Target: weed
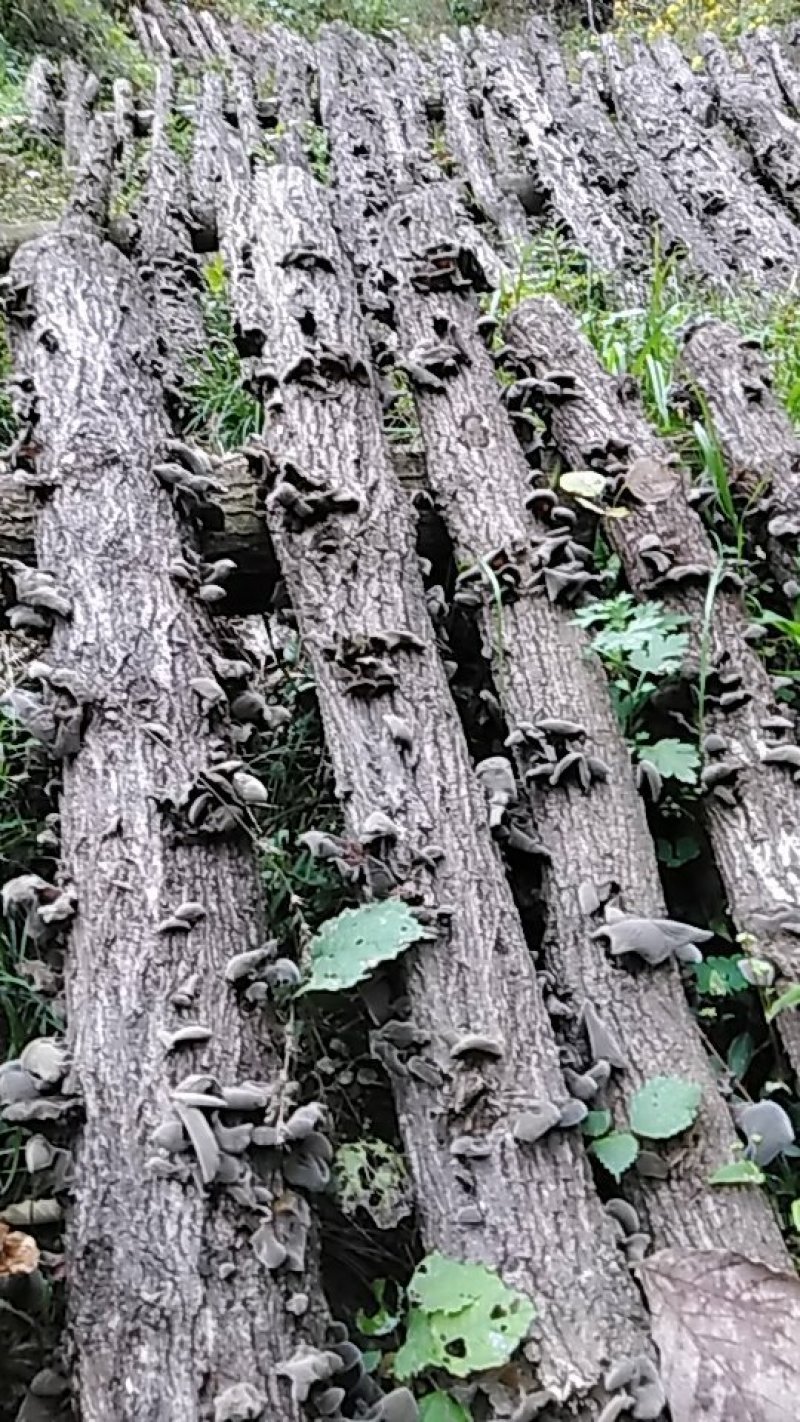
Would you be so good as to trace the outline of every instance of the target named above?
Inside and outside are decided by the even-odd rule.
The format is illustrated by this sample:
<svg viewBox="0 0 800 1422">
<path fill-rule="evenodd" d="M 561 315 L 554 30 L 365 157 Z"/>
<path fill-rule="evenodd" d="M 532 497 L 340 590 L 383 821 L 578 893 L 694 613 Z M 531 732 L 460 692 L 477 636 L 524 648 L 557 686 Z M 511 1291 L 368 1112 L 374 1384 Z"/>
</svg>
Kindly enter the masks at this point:
<svg viewBox="0 0 800 1422">
<path fill-rule="evenodd" d="M 222 256 L 216 255 L 204 265 L 203 313 L 208 345 L 197 362 L 187 393 L 187 403 L 190 411 L 185 432 L 199 436 L 219 451 L 239 448 L 262 429 L 263 412 L 259 401 L 246 390 L 243 382 L 240 356 L 236 346 L 229 294 L 229 281 Z"/>
<path fill-rule="evenodd" d="M 330 159 L 328 140 L 326 131 L 322 126 L 314 122 L 307 122 L 304 127 L 304 144 L 313 174 L 321 184 L 327 185 L 329 181 Z"/>
</svg>

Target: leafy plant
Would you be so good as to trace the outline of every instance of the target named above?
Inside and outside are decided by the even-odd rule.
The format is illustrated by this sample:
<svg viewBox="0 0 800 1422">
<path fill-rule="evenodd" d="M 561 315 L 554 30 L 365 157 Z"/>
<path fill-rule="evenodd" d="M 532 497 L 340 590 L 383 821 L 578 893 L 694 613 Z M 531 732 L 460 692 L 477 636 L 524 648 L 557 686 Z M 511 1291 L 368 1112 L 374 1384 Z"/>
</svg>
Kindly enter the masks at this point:
<svg viewBox="0 0 800 1422">
<path fill-rule="evenodd" d="M 626 1170 L 630 1168 L 636 1161 L 639 1151 L 638 1140 L 629 1132 L 613 1132 L 592 1142 L 590 1151 L 618 1182 Z"/>
<path fill-rule="evenodd" d="M 397 1285 L 380 1277 L 372 1282 L 372 1292 L 378 1308 L 369 1315 L 362 1310 L 357 1311 L 355 1322 L 360 1333 L 366 1338 L 385 1338 L 392 1334 L 399 1326 L 402 1320 L 402 1311 L 404 1304 L 404 1291 Z M 388 1296 L 391 1291 L 396 1297 L 391 1305 Z"/>
<path fill-rule="evenodd" d="M 464 1405 L 457 1401 L 448 1394 L 438 1390 L 425 1396 L 419 1403 L 419 1416 L 420 1422 L 471 1422 L 471 1414 Z"/>
<path fill-rule="evenodd" d="M 335 1153 L 333 1170 L 341 1206 L 346 1214 L 355 1215 L 362 1209 L 366 1211 L 379 1229 L 390 1229 L 413 1211 L 413 1194 L 407 1168 L 403 1157 L 389 1144 L 379 1139 L 362 1139 L 342 1144 Z"/>
<path fill-rule="evenodd" d="M 714 1171 L 708 1178 L 708 1183 L 712 1185 L 745 1185 L 750 1184 L 761 1185 L 765 1183 L 766 1178 L 761 1168 L 753 1161 L 743 1159 L 725 1164 Z"/>
<path fill-rule="evenodd" d="M 432 1252 L 418 1266 L 408 1286 L 410 1305 L 406 1338 L 395 1359 L 394 1370 L 398 1379 L 407 1379 L 433 1367 L 439 1367 L 458 1377 L 466 1377 L 471 1373 L 501 1366 L 508 1361 L 525 1336 L 537 1310 L 531 1301 L 508 1287 L 497 1274 L 480 1264 L 456 1261 Z"/>
<path fill-rule="evenodd" d="M 589 1111 L 582 1123 L 583 1134 L 591 1138 L 605 1136 L 610 1130 L 612 1123 L 612 1112 L 607 1109 L 596 1109 Z"/>
<path fill-rule="evenodd" d="M 667 1139 L 688 1129 L 695 1120 L 702 1098 L 702 1088 L 696 1083 L 677 1077 L 657 1077 L 649 1080 L 634 1094 L 630 1106 L 630 1121 L 632 1130 L 638 1135 L 651 1139 Z"/>
<path fill-rule="evenodd" d="M 343 911 L 337 917 L 325 923 L 309 946 L 311 973 L 307 982 L 297 990 L 299 995 L 314 991 L 337 992 L 354 986 L 368 976 L 381 963 L 392 961 L 413 944 L 431 935 L 401 900 L 386 900 Z"/>
<path fill-rule="evenodd" d="M 693 966 L 699 992 L 705 996 L 724 997 L 747 990 L 749 986 L 740 969 L 738 959 L 712 956 Z"/>
<path fill-rule="evenodd" d="M 228 277 L 222 256 L 218 255 L 208 261 L 203 268 L 204 287 L 203 312 L 207 338 L 205 350 L 197 362 L 186 396 L 189 413 L 186 423 L 186 433 L 197 435 L 214 448 L 221 451 L 239 448 L 262 430 L 263 412 L 259 401 L 245 388 L 240 357 L 236 346 L 230 302 Z"/>
<path fill-rule="evenodd" d="M 765 1013 L 767 1021 L 770 1022 L 781 1013 L 792 1008 L 800 1006 L 800 984 L 793 983 L 771 1002 Z"/>
</svg>

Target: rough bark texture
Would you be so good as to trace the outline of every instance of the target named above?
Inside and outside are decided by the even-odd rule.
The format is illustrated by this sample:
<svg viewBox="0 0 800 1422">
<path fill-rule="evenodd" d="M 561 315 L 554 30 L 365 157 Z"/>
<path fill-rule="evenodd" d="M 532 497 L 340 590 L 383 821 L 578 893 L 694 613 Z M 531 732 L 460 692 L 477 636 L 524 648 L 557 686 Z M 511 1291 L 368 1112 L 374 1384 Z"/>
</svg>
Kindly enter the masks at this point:
<svg viewBox="0 0 800 1422">
<path fill-rule="evenodd" d="M 533 1147 L 520 1146 L 512 1134 L 517 1115 L 537 1101 L 566 1098 L 555 1042 L 505 876 L 488 829 L 485 804 L 470 764 L 430 625 L 414 549 L 412 522 L 387 457 L 354 285 L 334 238 L 323 193 L 296 168 L 257 169 L 251 187 L 232 163 L 230 204 L 224 228 L 240 321 L 270 338 L 254 368 L 271 413 L 265 465 L 273 493 L 266 504 L 274 538 L 315 674 L 327 739 L 351 832 L 357 837 L 369 814 L 380 809 L 396 823 L 400 837 L 388 862 L 403 890 L 443 915 L 434 941 L 408 955 L 406 981 L 417 1054 L 394 1078 L 397 1108 L 427 1245 L 456 1257 L 484 1260 L 537 1301 L 540 1379 L 562 1400 L 599 1387 L 606 1357 L 644 1345 L 638 1299 L 594 1190 L 580 1139 L 557 1131 Z M 291 485 L 351 501 L 308 528 L 282 512 L 281 495 Z M 503 1054 L 497 1061 L 478 1053 L 459 1062 L 449 1051 L 465 1033 L 497 1037 Z M 357 689 L 368 668 L 358 650 L 384 664 L 380 688 Z M 410 734 L 411 750 L 401 750 L 386 715 L 399 716 Z M 433 871 L 420 856 L 436 846 L 443 855 Z M 464 1137 L 479 1143 L 486 1155 L 470 1159 Z"/>
<path fill-rule="evenodd" d="M 744 340 L 734 329 L 715 319 L 694 326 L 685 339 L 680 366 L 691 385 L 699 387 L 705 397 L 734 491 L 743 509 L 751 509 L 777 582 L 792 605 L 798 594 L 798 540 L 800 536 L 800 437 L 773 391 L 770 365 L 757 343 Z"/>
<path fill-rule="evenodd" d="M 762 952 L 775 962 L 780 977 L 793 982 L 800 978 L 800 939 L 781 922 L 794 919 L 800 898 L 800 789 L 793 780 L 793 766 L 769 763 L 768 757 L 790 732 L 770 727 L 770 718 L 781 714 L 767 672 L 744 638 L 747 623 L 738 593 L 718 587 L 705 633 L 705 590 L 716 559 L 697 512 L 690 506 L 688 474 L 671 460 L 671 451 L 651 430 L 636 399 L 602 369 L 572 315 L 551 298 L 524 302 L 508 319 L 508 337 L 526 369 L 540 374 L 554 366 L 570 373 L 576 383 L 570 397 L 553 406 L 550 415 L 555 441 L 572 468 L 592 467 L 610 474 L 626 473 L 636 459 L 652 459 L 652 482 L 670 472 L 674 482 L 667 498 L 654 501 L 646 487 L 641 500 L 627 498 L 633 516 L 605 521 L 607 536 L 619 556 L 630 586 L 640 595 L 653 595 L 689 619 L 695 675 L 706 655 L 709 675 L 701 735 L 713 731 L 724 738 L 735 784 L 732 804 L 712 790 L 705 798 L 705 811 L 711 842 L 738 930 L 753 934 Z M 777 1020 L 796 1072 L 800 1069 L 800 1029 L 792 1013 Z M 712 697 L 713 673 L 731 679 L 716 688 L 717 697 L 736 690 L 743 704 L 728 708 Z M 648 554 L 641 540 L 656 539 Z M 654 568 L 653 551 L 665 561 Z"/>
<path fill-rule="evenodd" d="M 573 1063 L 580 1071 L 589 1067 L 579 1014 L 588 1000 L 619 1039 L 629 1064 L 614 1092 L 620 1128 L 624 1129 L 626 1100 L 643 1081 L 656 1075 L 687 1075 L 704 1086 L 705 1109 L 689 1148 L 684 1137 L 674 1152 L 675 1168 L 667 1181 L 635 1192 L 657 1246 L 680 1239 L 687 1247 L 711 1248 L 732 1231 L 743 1247 L 780 1257 L 783 1249 L 770 1210 L 744 1193 L 735 1205 L 702 1183 L 717 1163 L 729 1158 L 736 1137 L 675 971 L 628 971 L 609 960 L 591 934 L 605 919 L 600 901 L 594 914 L 580 909 L 580 884 L 619 886 L 615 906 L 641 917 L 665 916 L 655 855 L 627 751 L 615 722 L 599 665 L 587 662 L 587 639 L 574 625 L 572 612 L 543 581 L 576 566 L 568 526 L 538 522 L 526 509 L 528 469 L 502 401 L 492 362 L 474 330 L 474 307 L 466 297 L 424 287 L 421 275 L 457 228 L 457 214 L 431 196 L 427 202 L 412 198 L 394 227 L 383 264 L 394 273 L 393 306 L 401 352 L 432 350 L 444 340 L 459 353 L 456 366 L 434 391 L 419 383 L 416 390 L 431 490 L 455 544 L 459 567 L 514 568 L 519 580 L 499 613 L 491 585 L 483 578 L 481 629 L 500 703 L 512 732 L 535 726 L 542 717 L 566 718 L 586 728 L 585 751 L 606 763 L 609 776 L 585 794 L 578 784 L 538 789 L 531 796 L 534 819 L 550 860 L 544 876 L 547 917 L 543 953 L 562 1000 L 566 995 L 572 1016 L 558 1022 L 574 1053 Z M 532 770 L 537 754 L 523 742 L 520 750 L 521 772 Z"/>
<path fill-rule="evenodd" d="M 201 1071 L 231 1086 L 248 1077 L 270 1085 L 279 1065 L 268 1019 L 243 1012 L 222 976 L 229 955 L 260 943 L 263 933 L 256 866 L 246 835 L 208 843 L 183 839 L 171 830 L 157 803 L 167 792 L 179 793 L 222 748 L 187 681 L 211 672 L 212 637 L 207 615 L 171 578 L 169 567 L 182 551 L 175 514 L 152 472 L 169 432 L 153 370 L 154 336 L 147 304 L 126 260 L 83 224 L 73 224 L 20 252 L 11 271 L 12 291 L 26 293 L 29 315 L 12 325 L 18 363 L 32 382 L 41 473 L 57 485 L 37 524 L 39 566 L 52 570 L 72 603 L 72 613 L 53 630 L 48 660 L 77 676 L 91 706 L 81 751 L 65 767 L 60 821 L 64 880 L 79 887 L 79 905 L 67 953 L 67 999 L 75 1082 L 86 1112 L 76 1156 L 76 1184 L 68 1234 L 70 1332 L 77 1398 L 83 1422 L 169 1422 L 207 1418 L 227 1385 L 254 1384 L 276 1418 L 299 1417 L 274 1366 L 321 1329 L 319 1296 L 312 1270 L 301 1279 L 312 1300 L 310 1315 L 298 1322 L 284 1307 L 298 1276 L 274 1279 L 257 1260 L 248 1238 L 259 1218 L 218 1187 L 205 1190 L 191 1167 L 184 1180 L 159 1178 L 147 1169 L 152 1130 L 170 1110 L 172 1089 L 188 1072 Z M 209 1043 L 168 1053 L 158 1034 L 190 1018 L 211 1028 Z M 203 903 L 206 916 L 188 933 L 162 933 L 157 926 L 185 899 Z M 194 981 L 189 1011 L 171 1006 L 170 995 Z"/>
</svg>

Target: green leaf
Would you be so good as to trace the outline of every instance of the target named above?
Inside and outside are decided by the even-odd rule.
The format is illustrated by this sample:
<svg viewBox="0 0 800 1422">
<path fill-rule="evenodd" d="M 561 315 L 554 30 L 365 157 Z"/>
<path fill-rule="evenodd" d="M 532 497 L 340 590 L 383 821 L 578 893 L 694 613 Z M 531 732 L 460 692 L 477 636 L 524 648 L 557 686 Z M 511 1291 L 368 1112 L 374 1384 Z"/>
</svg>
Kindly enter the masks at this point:
<svg viewBox="0 0 800 1422">
<path fill-rule="evenodd" d="M 589 469 L 581 469 L 567 472 L 560 477 L 559 484 L 560 489 L 569 495 L 583 499 L 598 500 L 602 498 L 609 481 L 602 473 Z"/>
<path fill-rule="evenodd" d="M 337 1184 L 340 1204 L 345 1214 L 353 1216 L 361 1209 L 366 1211 L 380 1230 L 391 1229 L 413 1211 L 413 1198 L 411 1185 L 404 1159 L 392 1146 L 378 1139 L 361 1139 L 357 1141 L 343 1144 L 337 1149 L 334 1160 L 334 1176 Z"/>
<path fill-rule="evenodd" d="M 582 1130 L 584 1135 L 594 1138 L 603 1136 L 609 1131 L 612 1124 L 612 1114 L 610 1110 L 600 1109 L 589 1111 L 582 1123 Z"/>
<path fill-rule="evenodd" d="M 655 630 L 650 632 L 644 645 L 636 648 L 630 652 L 629 661 L 632 668 L 641 674 L 664 675 L 678 670 L 688 647 L 688 634 Z"/>
<path fill-rule="evenodd" d="M 700 847 L 696 839 L 691 835 L 678 836 L 674 843 L 666 839 L 659 838 L 656 842 L 657 854 L 660 862 L 671 868 L 679 868 L 697 858 L 700 852 Z"/>
<path fill-rule="evenodd" d="M 800 1199 L 794 1199 L 790 1208 L 790 1217 L 793 1230 L 800 1235 Z"/>
<path fill-rule="evenodd" d="M 347 909 L 324 924 L 310 944 L 311 977 L 298 991 L 298 995 L 314 991 L 340 991 L 353 986 L 366 977 L 381 963 L 393 960 L 416 941 L 431 936 L 401 900 L 387 900 L 354 909 Z"/>
<path fill-rule="evenodd" d="M 614 1132 L 592 1143 L 590 1150 L 610 1174 L 619 1181 L 626 1170 L 634 1164 L 639 1152 L 639 1145 L 634 1136 L 627 1132 Z"/>
<path fill-rule="evenodd" d="M 800 984 L 793 983 L 771 1003 L 765 1014 L 767 1021 L 771 1021 L 780 1013 L 786 1010 L 800 1005 Z"/>
<path fill-rule="evenodd" d="M 751 1184 L 760 1185 L 764 1183 L 765 1175 L 758 1165 L 753 1161 L 742 1159 L 721 1166 L 708 1177 L 708 1184 L 713 1185 L 740 1185 Z"/>
<path fill-rule="evenodd" d="M 725 996 L 747 990 L 748 985 L 739 968 L 737 959 L 714 956 L 706 958 L 702 963 L 694 965 L 698 989 L 702 995 Z"/>
<path fill-rule="evenodd" d="M 471 1422 L 471 1415 L 464 1406 L 445 1393 L 439 1391 L 426 1395 L 419 1403 L 419 1414 L 420 1422 Z"/>
<path fill-rule="evenodd" d="M 702 1088 L 694 1082 L 677 1077 L 657 1077 L 649 1080 L 634 1094 L 630 1107 L 630 1122 L 632 1130 L 638 1135 L 651 1139 L 667 1139 L 689 1128 L 695 1119 L 702 1099 Z"/>
<path fill-rule="evenodd" d="M 401 1322 L 399 1309 L 402 1305 L 403 1291 L 399 1286 L 393 1286 L 398 1302 L 395 1308 L 390 1308 L 386 1301 L 387 1279 L 380 1278 L 373 1281 L 372 1290 L 378 1307 L 374 1313 L 367 1314 L 364 1310 L 359 1310 L 356 1315 L 356 1325 L 360 1333 L 366 1337 L 384 1337 L 394 1332 Z"/>
<path fill-rule="evenodd" d="M 734 1076 L 740 1080 L 746 1073 L 751 1063 L 754 1049 L 754 1042 L 752 1036 L 749 1032 L 743 1032 L 735 1037 L 730 1044 L 727 1054 L 727 1065 Z"/>
<path fill-rule="evenodd" d="M 433 1252 L 418 1267 L 408 1287 L 411 1302 L 405 1342 L 396 1354 L 394 1372 L 398 1379 L 405 1380 L 431 1367 L 442 1367 L 454 1376 L 465 1377 L 472 1372 L 503 1366 L 525 1336 L 536 1311 L 530 1300 L 506 1286 L 497 1274 L 482 1265 L 452 1260 Z"/>
<path fill-rule="evenodd" d="M 700 757 L 696 745 L 673 738 L 665 738 L 651 744 L 638 745 L 637 750 L 638 758 L 650 761 L 664 778 L 671 778 L 687 784 L 696 784 L 700 765 Z"/>
</svg>

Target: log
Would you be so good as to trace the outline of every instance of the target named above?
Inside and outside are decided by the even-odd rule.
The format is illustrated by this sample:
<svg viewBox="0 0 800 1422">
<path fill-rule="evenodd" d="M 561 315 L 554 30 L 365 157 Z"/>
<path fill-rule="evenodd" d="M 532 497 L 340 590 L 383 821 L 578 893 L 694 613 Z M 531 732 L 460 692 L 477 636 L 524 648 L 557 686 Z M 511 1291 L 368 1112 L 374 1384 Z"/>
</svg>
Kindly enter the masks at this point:
<svg viewBox="0 0 800 1422">
<path fill-rule="evenodd" d="M 228 207 L 221 224 L 240 323 L 266 338 L 254 375 L 261 383 L 269 417 L 263 457 L 271 531 L 314 673 L 326 738 L 351 839 L 361 841 L 369 814 L 380 810 L 395 822 L 398 840 L 381 851 L 395 895 L 405 896 L 430 912 L 436 938 L 406 954 L 404 978 L 415 1055 L 408 1065 L 396 1060 L 393 1083 L 399 1123 L 413 1179 L 425 1245 L 458 1259 L 481 1260 L 540 1304 L 537 1336 L 540 1384 L 576 1404 L 601 1383 L 607 1357 L 648 1348 L 643 1315 L 588 1174 L 579 1139 L 559 1131 L 533 1146 L 522 1146 L 512 1134 L 519 1114 L 536 1102 L 565 1095 L 556 1045 L 504 872 L 489 832 L 485 802 L 472 768 L 439 658 L 414 550 L 413 523 L 388 459 L 355 284 L 335 239 L 324 191 L 296 167 L 257 165 L 252 181 L 237 155 L 227 170 Z M 500 1056 L 460 1060 L 451 1050 L 471 1032 L 497 1039 Z M 294 486 L 323 501 L 309 522 L 290 496 Z M 578 1261 L 588 1248 L 594 1262 L 590 1272 Z M 470 1139 L 483 1158 L 470 1157 Z"/>
<path fill-rule="evenodd" d="M 745 339 L 731 327 L 716 319 L 707 319 L 687 330 L 678 367 L 690 384 L 702 390 L 725 461 L 734 494 L 742 507 L 752 509 L 748 522 L 756 524 L 772 573 L 791 607 L 798 595 L 797 545 L 800 538 L 800 438 L 774 391 L 770 364 L 757 342 Z"/>
<path fill-rule="evenodd" d="M 270 1218 L 267 1189 L 290 1207 L 274 1231 L 308 1220 L 307 1207 L 279 1176 L 250 1158 L 230 1157 L 231 1188 L 205 1186 L 215 1167 L 161 1154 L 150 1138 L 159 1123 L 174 1116 L 174 1088 L 189 1073 L 205 1073 L 218 1088 L 258 1080 L 273 1111 L 279 1105 L 282 1037 L 266 1015 L 244 1012 L 224 974 L 229 957 L 264 941 L 259 878 L 249 832 L 192 835 L 184 818 L 171 826 L 164 796 L 177 796 L 227 750 L 226 717 L 215 728 L 189 679 L 214 676 L 214 636 L 206 609 L 172 576 L 171 567 L 185 552 L 174 510 L 153 474 L 170 432 L 153 366 L 155 335 L 149 305 L 130 265 L 81 215 L 16 255 L 10 278 L 14 301 L 24 291 L 35 321 L 11 319 L 11 341 L 19 368 L 31 383 L 40 449 L 36 468 L 55 490 L 39 513 L 36 536 L 39 566 L 52 568 L 72 610 L 56 621 L 46 659 L 70 675 L 90 714 L 79 752 L 64 763 L 60 821 L 62 882 L 78 887 L 78 909 L 69 932 L 65 979 L 73 1079 L 85 1117 L 76 1151 L 74 1200 L 67 1228 L 68 1325 L 76 1399 L 83 1422 L 199 1422 L 213 1412 L 230 1417 L 229 1388 L 249 1388 L 269 1415 L 299 1421 L 301 1412 L 278 1368 L 302 1342 L 322 1342 L 325 1313 L 311 1253 L 302 1271 L 270 1273 L 257 1257 L 252 1234 Z M 188 1018 L 208 1028 L 208 1041 L 169 1048 L 171 1036 Z M 190 899 L 201 905 L 190 927 L 167 930 L 159 925 Z M 299 1319 L 286 1305 L 299 1288 L 309 1296 L 309 1311 Z M 211 1131 L 210 1112 L 196 1109 L 189 1119 Z M 225 1108 L 219 1122 L 231 1126 L 238 1116 Z"/>
<path fill-rule="evenodd" d="M 523 370 L 539 376 L 554 368 L 569 373 L 574 382 L 569 398 L 551 407 L 549 416 L 555 442 L 570 467 L 623 475 L 640 459 L 640 497 L 623 496 L 630 516 L 604 520 L 604 532 L 619 557 L 629 586 L 642 597 L 656 596 L 669 610 L 685 616 L 690 637 L 691 675 L 703 678 L 705 689 L 698 739 L 710 733 L 722 737 L 732 769 L 725 797 L 706 789 L 702 803 L 710 841 L 737 931 L 751 935 L 760 953 L 775 964 L 779 985 L 800 980 L 800 940 L 792 928 L 800 896 L 800 787 L 794 782 L 792 766 L 770 762 L 777 743 L 792 739 L 789 731 L 771 728 L 770 720 L 782 713 L 766 669 L 744 636 L 748 627 L 740 593 L 721 580 L 707 618 L 708 585 L 718 559 L 696 511 L 689 502 L 689 474 L 676 464 L 669 446 L 651 431 L 637 398 L 604 371 L 574 317 L 550 297 L 523 302 L 509 317 L 506 334 Z M 800 1072 L 800 1026 L 796 1014 L 784 1013 L 775 1020 L 795 1072 Z M 712 768 L 719 756 L 705 754 L 704 768 Z"/>
<path fill-rule="evenodd" d="M 63 135 L 63 117 L 54 88 L 57 74 L 56 66 L 44 56 L 38 55 L 32 62 L 26 78 L 23 93 L 23 101 L 27 117 L 27 131 L 32 139 L 47 143 L 59 143 Z"/>
</svg>

